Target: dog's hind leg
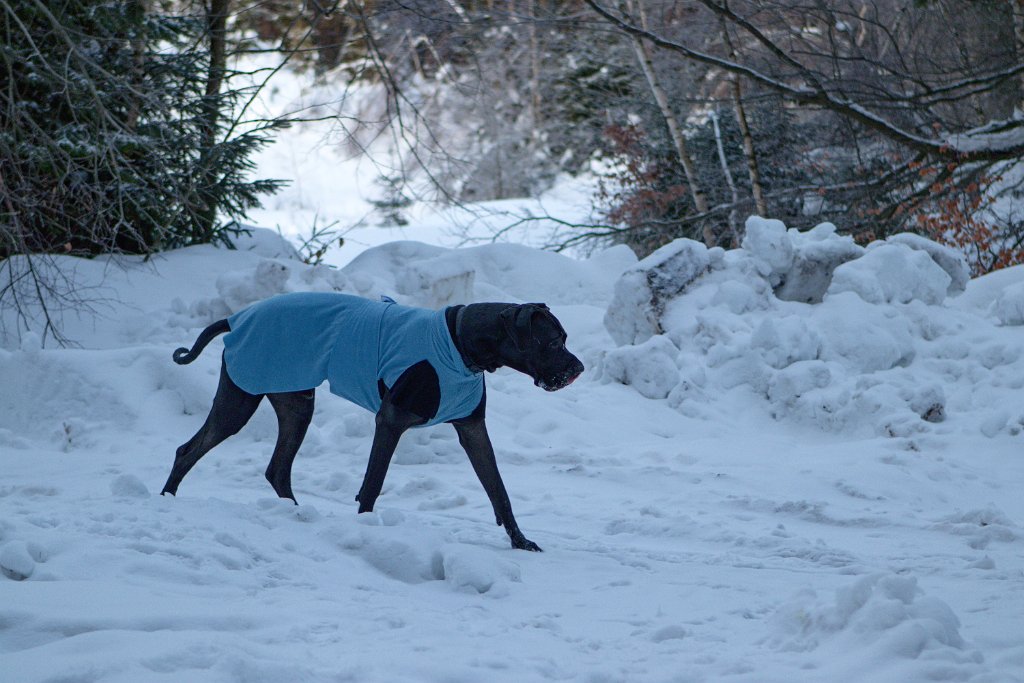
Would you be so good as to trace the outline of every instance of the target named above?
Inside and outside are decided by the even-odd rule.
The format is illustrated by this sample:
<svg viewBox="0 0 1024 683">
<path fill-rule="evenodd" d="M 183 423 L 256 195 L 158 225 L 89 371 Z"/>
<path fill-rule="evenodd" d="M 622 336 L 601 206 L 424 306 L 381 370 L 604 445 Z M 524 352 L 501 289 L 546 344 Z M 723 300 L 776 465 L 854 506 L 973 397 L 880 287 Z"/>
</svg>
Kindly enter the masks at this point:
<svg viewBox="0 0 1024 683">
<path fill-rule="evenodd" d="M 288 498 L 296 502 L 291 487 L 291 472 L 293 461 L 306 433 L 313 414 L 315 390 L 311 389 L 304 391 L 268 394 L 267 396 L 277 415 L 279 430 L 276 445 L 265 475 L 279 497 Z"/>
<path fill-rule="evenodd" d="M 189 441 L 178 448 L 172 470 L 160 495 L 168 493 L 175 495 L 182 479 L 207 452 L 229 437 L 237 433 L 249 420 L 257 408 L 263 396 L 250 394 L 237 386 L 229 377 L 222 362 L 220 380 L 211 410 L 203 426 Z"/>
</svg>

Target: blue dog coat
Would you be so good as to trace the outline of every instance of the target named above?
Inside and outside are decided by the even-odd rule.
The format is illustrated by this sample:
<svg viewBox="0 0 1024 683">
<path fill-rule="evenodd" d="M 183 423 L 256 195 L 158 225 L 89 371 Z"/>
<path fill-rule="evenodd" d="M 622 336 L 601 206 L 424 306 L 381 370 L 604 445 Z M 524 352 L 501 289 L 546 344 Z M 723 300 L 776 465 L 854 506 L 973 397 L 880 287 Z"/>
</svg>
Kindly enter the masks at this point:
<svg viewBox="0 0 1024 683">
<path fill-rule="evenodd" d="M 378 379 L 390 388 L 409 367 L 426 360 L 437 373 L 441 396 L 437 413 L 426 425 L 467 417 L 479 404 L 483 396 L 484 377 L 467 369 L 448 331 L 444 310 L 435 311 L 336 293 L 311 292 L 283 294 L 261 301 L 227 318 L 231 329 L 224 339 L 224 362 L 231 381 L 250 394 L 291 392 L 315 388 L 327 379 L 331 392 L 376 413 L 381 406 Z"/>
</svg>

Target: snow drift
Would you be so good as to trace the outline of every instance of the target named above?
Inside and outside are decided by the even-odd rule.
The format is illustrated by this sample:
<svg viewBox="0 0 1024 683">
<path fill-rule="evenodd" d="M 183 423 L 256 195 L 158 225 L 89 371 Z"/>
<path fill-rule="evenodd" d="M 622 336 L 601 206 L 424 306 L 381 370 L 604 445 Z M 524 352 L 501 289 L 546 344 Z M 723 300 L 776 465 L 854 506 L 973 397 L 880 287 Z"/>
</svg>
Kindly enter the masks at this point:
<svg viewBox="0 0 1024 683">
<path fill-rule="evenodd" d="M 726 251 L 686 239 L 676 240 L 630 268 L 620 277 L 604 320 L 619 348 L 608 353 L 603 366 L 604 378 L 633 386 L 645 397 L 663 399 L 686 415 L 699 415 L 739 390 L 760 398 L 773 417 L 807 423 L 829 431 L 908 436 L 932 430 L 947 420 L 990 435 L 1007 429 L 1016 435 L 1024 422 L 1021 410 L 992 423 L 991 408 L 1016 404 L 1013 392 L 1024 385 L 1024 366 L 1015 330 L 1000 327 L 1022 324 L 1020 284 L 1009 285 L 985 308 L 957 309 L 948 302 L 967 288 L 968 268 L 955 251 L 915 235 L 899 235 L 861 247 L 826 223 L 806 232 L 787 230 L 781 221 L 750 217 L 741 249 Z"/>
</svg>

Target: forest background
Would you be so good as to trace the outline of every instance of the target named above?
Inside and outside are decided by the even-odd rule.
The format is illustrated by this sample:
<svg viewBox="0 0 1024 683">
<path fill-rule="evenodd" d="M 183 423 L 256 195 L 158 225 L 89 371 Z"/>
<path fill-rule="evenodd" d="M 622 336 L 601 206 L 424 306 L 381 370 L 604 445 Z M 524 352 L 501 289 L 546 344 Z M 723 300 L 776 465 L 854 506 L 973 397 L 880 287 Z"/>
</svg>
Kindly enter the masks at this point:
<svg viewBox="0 0 1024 683">
<path fill-rule="evenodd" d="M 829 221 L 862 243 L 906 230 L 961 248 L 976 275 L 1024 261 L 1024 219 L 1020 207 L 1024 137 L 1024 3 L 1020 0 L 335 0 L 131 0 L 127 2 L 0 0 L 0 305 L 20 307 L 41 299 L 73 301 L 77 295 L 47 262 L 46 254 L 148 253 L 189 244 L 230 241 L 245 213 L 288 180 L 253 178 L 253 156 L 282 127 L 309 119 L 333 119 L 336 142 L 364 152 L 375 137 L 391 136 L 401 153 L 380 166 L 378 208 L 401 221 L 401 208 L 415 199 L 459 203 L 538 195 L 561 174 L 596 176 L 592 221 L 567 223 L 555 248 L 625 242 L 641 256 L 680 236 L 727 247 L 739 244 L 747 215 L 771 216 L 799 229 Z M 376 88 L 373 107 L 324 106 L 271 118 L 256 116 L 250 104 L 285 69 L 350 92 Z M 306 247 L 307 258 L 319 259 L 336 233 L 313 224 Z"/>
</svg>

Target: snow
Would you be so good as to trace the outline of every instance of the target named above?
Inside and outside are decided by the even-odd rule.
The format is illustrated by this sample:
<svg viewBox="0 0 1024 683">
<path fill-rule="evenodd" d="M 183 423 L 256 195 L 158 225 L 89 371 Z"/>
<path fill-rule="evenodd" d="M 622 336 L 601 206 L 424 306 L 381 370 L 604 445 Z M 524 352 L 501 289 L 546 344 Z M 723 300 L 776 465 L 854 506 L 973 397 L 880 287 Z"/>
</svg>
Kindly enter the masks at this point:
<svg viewBox="0 0 1024 683">
<path fill-rule="evenodd" d="M 983 660 L 980 653 L 969 651 L 959 632 L 960 622 L 947 604 L 933 597 L 922 595 L 915 578 L 891 574 L 877 574 L 863 577 L 852 585 L 837 591 L 834 600 L 822 600 L 812 591 L 801 593 L 780 608 L 773 618 L 777 633 L 767 641 L 771 647 L 786 651 L 806 652 L 821 665 L 822 673 L 832 670 L 832 675 L 846 680 L 861 680 L 879 675 L 878 663 L 893 659 L 926 662 L 927 670 L 940 679 L 969 669 Z M 885 673 L 901 681 L 916 675 L 913 669 L 898 667 Z"/>
<path fill-rule="evenodd" d="M 604 370 L 607 377 L 616 381 L 633 386 L 640 393 L 648 398 L 666 398 L 679 380 L 679 373 L 675 364 L 676 348 L 664 335 L 655 335 L 638 345 L 622 347 L 609 352 L 604 359 Z"/>
<path fill-rule="evenodd" d="M 888 237 L 885 243 L 903 244 L 913 249 L 925 251 L 933 259 L 936 264 L 944 270 L 951 280 L 946 293 L 950 296 L 958 296 L 964 292 L 970 277 L 970 270 L 962 254 L 947 246 L 939 244 L 916 234 L 908 233 L 901 233 Z"/>
<path fill-rule="evenodd" d="M 834 295 L 844 292 L 853 292 L 866 302 L 875 304 L 892 303 L 908 303 L 915 300 L 934 305 L 944 301 L 951 282 L 950 277 L 926 252 L 915 250 L 897 243 L 882 245 L 867 252 L 863 257 L 839 266 L 835 271 L 827 293 Z"/>
<path fill-rule="evenodd" d="M 851 251 L 849 238 L 836 235 L 834 225 L 824 224 L 804 233 L 755 217 L 747 222 L 750 237 L 739 248 L 718 256 L 695 241 L 687 243 L 688 262 L 710 265 L 686 272 L 686 287 L 678 291 L 662 289 L 655 308 L 649 282 L 656 282 L 663 265 L 645 260 L 628 270 L 615 286 L 615 299 L 604 321 L 620 349 L 610 352 L 601 379 L 632 385 L 644 396 L 663 399 L 686 416 L 703 417 L 729 413 L 736 400 L 754 400 L 773 417 L 841 434 L 912 437 L 952 428 L 934 426 L 952 419 L 960 427 L 990 436 L 1021 431 L 1024 413 L 1014 393 L 1024 384 L 1024 364 L 1011 326 L 1017 325 L 1024 295 L 1015 282 L 976 285 L 989 291 L 987 296 L 971 297 L 972 287 L 960 284 L 966 271 L 956 253 L 919 237 L 900 236 Z M 780 295 L 794 280 L 794 270 L 801 281 L 824 289 L 792 300 Z M 640 328 L 661 334 L 656 350 L 640 347 L 641 336 L 627 333 Z M 965 306 L 954 304 L 966 287 Z M 812 261 L 819 265 L 816 273 L 803 268 Z M 807 257 L 809 253 L 842 257 Z"/>
<path fill-rule="evenodd" d="M 770 270 L 768 274 L 774 285 L 778 285 L 782 275 L 790 270 L 793 264 L 795 251 L 792 239 L 786 234 L 786 227 L 782 221 L 771 219 L 762 219 L 751 216 L 746 222 L 742 246 L 745 250 L 757 254 L 768 266 Z"/>
<path fill-rule="evenodd" d="M 495 241 L 540 247 L 558 244 L 570 225 L 592 223 L 592 200 L 598 185 L 597 175 L 558 176 L 547 190 L 534 197 L 452 204 L 452 196 L 440 197 L 420 162 L 432 155 L 415 144 L 410 129 L 387 129 L 389 95 L 384 84 L 355 83 L 337 74 L 314 80 L 284 72 L 275 75 L 268 87 L 260 88 L 247 108 L 256 121 L 282 117 L 298 119 L 296 123 L 275 133 L 274 142 L 254 155 L 258 178 L 287 178 L 287 185 L 249 212 L 249 218 L 258 225 L 274 228 L 282 235 L 300 244 L 318 230 L 330 231 L 332 245 L 341 236 L 344 244 L 325 253 L 325 263 L 342 267 L 368 249 L 397 241 L 412 240 L 449 247 Z M 459 168 L 467 139 L 476 136 L 471 122 L 440 112 L 440 130 L 420 131 L 420 137 L 447 141 L 442 166 Z M 375 207 L 375 202 L 389 200 L 379 179 L 399 176 L 405 179 L 400 191 L 410 204 L 397 210 L 406 224 L 396 224 L 395 218 Z M 242 55 L 239 71 L 252 74 L 257 86 L 277 64 L 273 55 Z M 460 95 L 442 83 L 415 80 L 410 86 L 435 106 Z M 406 118 L 403 125 L 416 127 L 418 123 Z"/>
<path fill-rule="evenodd" d="M 1009 286 L 1002 290 L 992 305 L 992 311 L 1000 323 L 1004 325 L 1024 325 L 1024 283 L 1019 283 Z"/>
<path fill-rule="evenodd" d="M 970 281 L 961 296 L 949 297 L 954 279 L 929 247 L 894 240 L 856 252 L 828 227 L 802 234 L 768 223 L 761 240 L 727 252 L 684 242 L 640 263 L 623 246 L 580 260 L 506 243 L 454 249 L 402 240 L 366 250 L 341 269 L 307 266 L 272 232 L 256 231 L 232 250 L 193 246 L 144 261 L 57 259 L 98 301 L 92 313 L 65 311 L 59 320 L 78 347 L 62 349 L 6 319 L 0 351 L 0 675 L 3 681 L 634 681 L 1024 681 L 1024 551 L 1020 322 L 1024 267 Z M 175 366 L 169 354 L 214 319 L 276 291 L 339 290 L 427 306 L 479 300 L 547 301 L 589 370 L 569 388 L 549 394 L 509 369 L 488 376 L 488 426 L 520 526 L 545 553 L 513 551 L 450 426 L 419 430 L 403 436 L 375 512 L 358 516 L 355 501 L 372 439 L 374 416 L 323 391 L 294 470 L 298 506 L 276 499 L 262 475 L 277 436 L 275 415 L 264 405 L 245 429 L 208 454 L 184 481 L 177 498 L 157 496 L 179 445 L 201 426 L 217 384 L 219 340 L 189 367 Z M 857 256 L 809 275 L 822 291 L 816 303 L 779 298 L 776 292 L 815 248 L 819 254 Z M 685 285 L 646 277 L 681 272 Z M 604 326 L 632 330 L 620 343 Z"/>
</svg>

